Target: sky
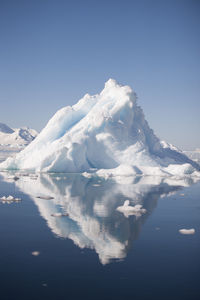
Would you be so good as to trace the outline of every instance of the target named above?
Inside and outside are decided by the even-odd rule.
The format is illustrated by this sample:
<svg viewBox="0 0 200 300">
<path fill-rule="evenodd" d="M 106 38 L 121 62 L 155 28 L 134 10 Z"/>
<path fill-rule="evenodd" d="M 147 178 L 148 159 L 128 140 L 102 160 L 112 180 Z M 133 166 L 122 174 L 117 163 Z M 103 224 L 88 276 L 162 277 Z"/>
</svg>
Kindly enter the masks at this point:
<svg viewBox="0 0 200 300">
<path fill-rule="evenodd" d="M 64 0 L 0 0 L 0 121 L 12 127 L 28 126 L 40 131 L 57 110 L 64 106 L 75 104 L 86 93 L 95 94 L 100 92 L 109 78 L 115 78 L 119 83 L 130 85 L 138 95 L 138 103 L 143 109 L 147 120 L 150 126 L 160 138 L 169 142 L 182 149 L 188 150 L 200 148 L 200 21 L 200 0 L 119 0 L 91 0 Z"/>
</svg>

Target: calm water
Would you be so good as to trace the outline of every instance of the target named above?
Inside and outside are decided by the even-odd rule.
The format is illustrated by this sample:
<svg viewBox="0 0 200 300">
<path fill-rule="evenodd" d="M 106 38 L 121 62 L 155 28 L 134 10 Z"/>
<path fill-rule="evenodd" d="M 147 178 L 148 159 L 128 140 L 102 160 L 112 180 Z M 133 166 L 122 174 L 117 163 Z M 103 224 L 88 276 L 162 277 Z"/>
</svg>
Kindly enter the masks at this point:
<svg viewBox="0 0 200 300">
<path fill-rule="evenodd" d="M 171 179 L 146 177 L 130 179 L 126 178 L 116 181 L 97 178 L 86 178 L 80 175 L 59 174 L 43 175 L 36 177 L 25 176 L 21 175 L 16 182 L 12 179 L 10 174 L 0 173 L 0 197 L 11 195 L 23 199 L 18 203 L 0 203 L 0 271 L 1 299 L 105 299 L 166 299 L 187 300 L 199 299 L 200 295 L 199 279 L 200 275 L 200 183 L 194 183 L 190 180 L 183 180 L 175 181 Z M 130 199 L 131 205 L 140 204 L 148 211 L 144 214 L 139 216 L 126 216 L 115 209 L 123 204 L 126 199 Z M 195 228 L 195 235 L 183 235 L 178 232 L 182 228 Z M 51 196 L 51 201 L 36 197 Z M 51 215 L 56 213 L 62 213 L 61 217 Z"/>
</svg>

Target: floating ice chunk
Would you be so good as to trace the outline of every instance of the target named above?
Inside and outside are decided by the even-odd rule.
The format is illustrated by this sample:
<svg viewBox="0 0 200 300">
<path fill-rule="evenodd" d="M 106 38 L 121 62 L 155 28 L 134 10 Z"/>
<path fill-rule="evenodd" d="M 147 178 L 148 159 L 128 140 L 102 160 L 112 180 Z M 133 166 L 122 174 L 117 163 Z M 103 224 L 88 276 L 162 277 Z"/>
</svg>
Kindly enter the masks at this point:
<svg viewBox="0 0 200 300">
<path fill-rule="evenodd" d="M 136 215 L 134 216 L 139 217 L 143 214 L 146 213 L 146 209 L 142 208 L 142 205 L 138 205 L 140 204 L 134 206 L 130 206 L 130 201 L 128 200 L 126 200 L 123 205 L 124 206 L 120 206 L 115 210 L 119 210 L 117 211 L 124 213 L 124 214 L 127 218 L 130 215 Z"/>
<path fill-rule="evenodd" d="M 40 254 L 40 252 L 38 251 L 34 251 L 30 253 L 34 256 L 39 256 Z"/>
<path fill-rule="evenodd" d="M 0 198 L 0 201 L 3 203 L 8 203 L 19 202 L 22 200 L 20 198 L 16 198 L 10 195 L 8 197 L 4 196 Z"/>
<path fill-rule="evenodd" d="M 188 235 L 195 234 L 195 229 L 193 228 L 189 229 L 180 229 L 179 232 L 184 235 Z"/>
</svg>

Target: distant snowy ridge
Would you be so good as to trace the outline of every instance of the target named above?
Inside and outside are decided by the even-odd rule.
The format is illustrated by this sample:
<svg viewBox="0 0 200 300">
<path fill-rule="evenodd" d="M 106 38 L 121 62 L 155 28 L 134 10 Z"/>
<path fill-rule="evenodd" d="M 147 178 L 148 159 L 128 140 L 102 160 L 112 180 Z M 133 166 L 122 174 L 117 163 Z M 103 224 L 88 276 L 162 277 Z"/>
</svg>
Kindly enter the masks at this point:
<svg viewBox="0 0 200 300">
<path fill-rule="evenodd" d="M 109 79 L 101 93 L 93 96 L 87 94 L 72 107 L 68 106 L 61 109 L 52 117 L 46 126 L 33 142 L 28 146 L 14 158 L 8 159 L 0 165 L 0 169 L 24 169 L 33 171 L 52 172 L 87 172 L 92 169 L 97 171 L 99 176 L 122 176 L 143 175 L 141 174 L 167 176 L 200 175 L 200 168 L 198 164 L 190 159 L 180 151 L 171 145 L 158 139 L 146 121 L 142 110 L 137 104 L 135 92 L 128 86 L 121 86 L 114 79 Z"/>
<path fill-rule="evenodd" d="M 3 133 L 7 134 L 11 134 L 15 131 L 9 127 L 5 124 L 4 123 L 0 123 L 0 132 Z"/>
<path fill-rule="evenodd" d="M 26 145 L 30 143 L 37 135 L 39 133 L 33 129 L 27 128 L 29 127 L 17 128 L 11 128 L 5 124 L 4 123 L 0 123 L 0 145 L 3 146 L 15 146 Z"/>
</svg>

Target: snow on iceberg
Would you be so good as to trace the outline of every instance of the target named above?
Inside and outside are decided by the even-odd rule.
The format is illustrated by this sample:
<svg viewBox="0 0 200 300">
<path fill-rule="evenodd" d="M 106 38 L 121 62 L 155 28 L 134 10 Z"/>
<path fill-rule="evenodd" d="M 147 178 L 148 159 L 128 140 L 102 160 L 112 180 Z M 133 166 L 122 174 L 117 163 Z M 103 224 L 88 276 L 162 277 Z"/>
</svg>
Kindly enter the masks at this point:
<svg viewBox="0 0 200 300">
<path fill-rule="evenodd" d="M 68 106 L 61 109 L 52 117 L 46 126 L 33 142 L 30 144 L 14 158 L 9 158 L 4 162 L 0 164 L 0 169 L 23 169 L 31 171 L 46 172 L 87 172 L 91 170 L 98 170 L 100 176 L 118 176 L 125 175 L 129 176 L 142 174 L 167 176 L 170 175 L 180 176 L 185 175 L 199 175 L 200 168 L 198 164 L 193 161 L 174 147 L 158 139 L 146 121 L 142 110 L 137 104 L 135 92 L 128 86 L 121 86 L 114 79 L 109 79 L 101 93 L 93 96 L 87 94 L 72 107 Z"/>
</svg>

